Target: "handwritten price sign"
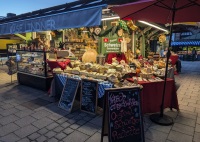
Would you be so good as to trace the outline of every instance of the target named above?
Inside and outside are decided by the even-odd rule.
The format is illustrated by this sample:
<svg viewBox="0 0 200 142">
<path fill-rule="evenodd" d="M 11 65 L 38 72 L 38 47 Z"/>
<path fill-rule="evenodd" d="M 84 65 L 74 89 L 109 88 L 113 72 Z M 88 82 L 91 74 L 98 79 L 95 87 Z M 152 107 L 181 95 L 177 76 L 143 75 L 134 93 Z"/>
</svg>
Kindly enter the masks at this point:
<svg viewBox="0 0 200 142">
<path fill-rule="evenodd" d="M 140 103 L 139 89 L 135 88 L 129 89 L 125 88 L 127 89 L 114 89 L 107 91 L 107 100 L 108 108 L 107 106 L 108 114 L 108 125 L 109 141 L 112 142 L 132 142 L 134 141 L 139 142 L 143 142 L 144 140 L 143 129 L 142 116 L 141 112 Z"/>
</svg>

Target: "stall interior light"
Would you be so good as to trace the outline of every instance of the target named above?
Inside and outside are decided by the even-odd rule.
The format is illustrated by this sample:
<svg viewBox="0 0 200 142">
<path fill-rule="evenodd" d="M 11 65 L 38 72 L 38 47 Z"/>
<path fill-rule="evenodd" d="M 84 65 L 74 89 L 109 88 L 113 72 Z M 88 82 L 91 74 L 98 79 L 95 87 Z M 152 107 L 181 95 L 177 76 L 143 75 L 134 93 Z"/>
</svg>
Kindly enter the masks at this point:
<svg viewBox="0 0 200 142">
<path fill-rule="evenodd" d="M 142 23 L 155 28 L 163 31 L 169 33 L 169 31 L 158 26 L 145 21 L 141 21 L 139 20 L 138 22 Z"/>
<path fill-rule="evenodd" d="M 101 21 L 112 20 L 116 19 L 120 19 L 120 17 L 118 16 L 114 16 L 116 17 L 112 17 L 102 18 Z"/>
</svg>

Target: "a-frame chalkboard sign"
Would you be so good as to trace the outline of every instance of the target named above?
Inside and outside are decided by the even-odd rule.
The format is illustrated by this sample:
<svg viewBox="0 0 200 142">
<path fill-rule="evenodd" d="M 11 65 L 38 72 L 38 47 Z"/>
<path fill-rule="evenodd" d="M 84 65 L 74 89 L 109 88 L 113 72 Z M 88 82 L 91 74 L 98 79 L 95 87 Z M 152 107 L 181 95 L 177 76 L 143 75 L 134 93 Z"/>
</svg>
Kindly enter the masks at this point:
<svg viewBox="0 0 200 142">
<path fill-rule="evenodd" d="M 116 88 L 108 89 L 105 91 L 104 100 L 104 109 L 102 127 L 101 142 L 103 142 L 103 138 L 104 136 L 108 136 L 109 142 L 143 142 L 145 141 L 144 136 L 143 123 L 143 119 L 141 111 L 140 96 L 140 90 L 139 86 L 134 88 Z"/>
<path fill-rule="evenodd" d="M 97 108 L 97 103 L 98 87 L 98 81 L 86 79 L 82 79 L 81 87 L 80 104 L 80 109 L 83 111 L 88 112 L 86 113 L 96 114 Z"/>
<path fill-rule="evenodd" d="M 63 109 L 69 112 L 71 112 L 73 105 L 77 92 L 78 86 L 79 88 L 80 80 L 72 78 L 70 78 L 68 77 L 64 86 L 61 96 L 58 106 Z"/>
</svg>

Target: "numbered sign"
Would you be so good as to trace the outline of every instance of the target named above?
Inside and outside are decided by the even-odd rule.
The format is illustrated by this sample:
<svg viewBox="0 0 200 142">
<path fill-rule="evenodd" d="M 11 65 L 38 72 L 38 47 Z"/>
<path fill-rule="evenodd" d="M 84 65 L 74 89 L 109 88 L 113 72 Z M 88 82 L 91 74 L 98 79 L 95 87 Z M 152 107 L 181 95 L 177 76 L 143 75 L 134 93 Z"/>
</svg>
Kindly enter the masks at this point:
<svg viewBox="0 0 200 142">
<path fill-rule="evenodd" d="M 98 86 L 98 82 L 96 81 L 86 79 L 82 79 L 81 91 L 80 108 L 83 111 L 88 112 L 94 114 L 96 114 L 97 106 L 97 100 Z"/>
</svg>

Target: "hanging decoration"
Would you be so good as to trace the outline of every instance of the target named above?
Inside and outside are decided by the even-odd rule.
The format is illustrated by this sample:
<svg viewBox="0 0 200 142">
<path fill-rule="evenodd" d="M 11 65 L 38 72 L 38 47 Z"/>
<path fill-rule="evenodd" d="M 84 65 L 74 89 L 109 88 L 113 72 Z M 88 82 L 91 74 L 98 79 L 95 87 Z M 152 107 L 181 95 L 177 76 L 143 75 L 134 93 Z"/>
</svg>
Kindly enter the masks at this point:
<svg viewBox="0 0 200 142">
<path fill-rule="evenodd" d="M 138 29 L 138 27 L 134 24 L 132 20 L 128 20 L 127 22 L 127 26 L 133 31 L 137 31 Z"/>
<path fill-rule="evenodd" d="M 166 36 L 163 34 L 162 33 L 159 37 L 159 42 L 162 43 L 166 41 Z"/>
<path fill-rule="evenodd" d="M 127 25 L 125 21 L 121 20 L 119 20 L 119 24 L 120 28 L 128 32 L 129 34 L 129 30 Z"/>
</svg>

